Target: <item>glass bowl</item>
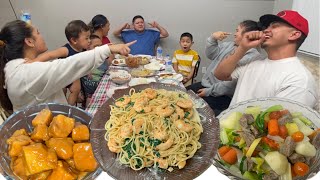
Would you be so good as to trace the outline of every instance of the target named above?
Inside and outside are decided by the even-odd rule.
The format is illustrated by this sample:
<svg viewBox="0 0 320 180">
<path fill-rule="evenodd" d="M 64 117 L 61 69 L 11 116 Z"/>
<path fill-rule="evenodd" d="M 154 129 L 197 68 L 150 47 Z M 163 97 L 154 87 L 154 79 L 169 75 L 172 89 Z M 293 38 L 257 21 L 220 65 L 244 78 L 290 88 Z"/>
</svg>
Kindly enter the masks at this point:
<svg viewBox="0 0 320 180">
<path fill-rule="evenodd" d="M 300 112 L 307 118 L 313 122 L 314 129 L 315 127 L 319 128 L 320 126 L 320 113 L 298 102 L 282 98 L 259 98 L 257 99 L 253 99 L 242 102 L 241 102 L 230 107 L 226 110 L 221 113 L 217 118 L 220 120 L 224 119 L 232 112 L 244 112 L 245 109 L 250 106 L 260 106 L 262 110 L 264 110 L 274 105 L 281 105 L 284 107 L 283 108 L 287 109 L 291 112 Z M 312 164 L 314 164 L 309 168 L 309 173 L 302 177 L 297 177 L 292 179 L 307 179 L 311 178 L 316 175 L 319 171 L 320 167 L 320 150 L 318 149 L 317 148 L 317 153 Z M 225 166 L 223 166 L 217 161 L 215 160 L 219 159 L 217 155 L 216 155 L 214 159 L 213 164 L 218 170 L 221 173 L 227 176 L 228 178 L 233 179 L 242 179 L 236 175 L 231 173 Z"/>
<path fill-rule="evenodd" d="M 147 168 L 137 171 L 132 170 L 129 166 L 121 165 L 117 157 L 116 153 L 110 152 L 105 139 L 106 130 L 104 129 L 106 123 L 110 117 L 110 105 L 114 104 L 115 100 L 126 94 L 129 94 L 131 88 L 123 89 L 116 90 L 113 96 L 102 105 L 95 115 L 93 121 L 90 126 L 91 132 L 90 140 L 93 148 L 94 154 L 99 163 L 101 168 L 105 171 L 112 177 L 116 179 L 128 179 L 132 180 L 149 179 L 175 179 L 173 180 L 182 179 L 193 179 L 197 177 L 211 166 L 213 158 L 217 150 L 219 143 L 219 121 L 215 118 L 214 113 L 207 103 L 191 91 L 187 92 L 194 103 L 199 114 L 204 131 L 201 135 L 199 140 L 202 146 L 195 154 L 192 158 L 187 160 L 186 166 L 181 170 L 174 168 L 173 172 L 155 170 L 154 168 Z M 138 92 L 146 88 L 159 89 L 165 89 L 170 91 L 185 92 L 185 89 L 178 86 L 159 83 L 152 83 L 145 85 L 139 85 L 132 87 Z"/>
<path fill-rule="evenodd" d="M 83 110 L 76 107 L 67 105 L 52 103 L 48 103 L 44 104 L 41 104 L 33 106 L 29 106 L 23 110 L 16 112 L 9 117 L 3 124 L 0 130 L 0 138 L 1 136 L 0 145 L 0 150 L 1 154 L 0 159 L 0 165 L 4 172 L 4 176 L 13 179 L 20 179 L 14 175 L 10 167 L 11 159 L 8 154 L 8 146 L 6 140 L 17 130 L 24 128 L 29 132 L 33 131 L 32 121 L 34 118 L 41 110 L 46 108 L 52 111 L 53 116 L 60 114 L 70 117 L 74 118 L 78 122 L 80 122 L 89 126 L 91 124 L 92 116 Z M 89 173 L 84 179 L 93 179 L 99 175 L 102 171 L 101 168 L 97 168 L 94 172 Z"/>
</svg>

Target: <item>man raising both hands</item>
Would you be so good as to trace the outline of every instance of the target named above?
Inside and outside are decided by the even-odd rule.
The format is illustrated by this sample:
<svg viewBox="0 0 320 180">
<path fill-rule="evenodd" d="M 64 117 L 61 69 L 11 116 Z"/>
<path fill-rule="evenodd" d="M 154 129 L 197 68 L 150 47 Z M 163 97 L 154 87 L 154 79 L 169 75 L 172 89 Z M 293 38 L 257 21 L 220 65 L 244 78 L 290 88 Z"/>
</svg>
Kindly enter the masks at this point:
<svg viewBox="0 0 320 180">
<path fill-rule="evenodd" d="M 318 95 L 316 92 L 316 84 L 314 79 L 309 71 L 304 66 L 296 56 L 297 51 L 308 35 L 308 21 L 297 12 L 289 10 L 279 12 L 277 15 L 265 15 L 260 17 L 260 22 L 266 29 L 262 31 L 247 32 L 241 41 L 235 52 L 226 58 L 219 64 L 214 73 L 217 78 L 223 80 L 228 80 L 237 79 L 238 81 L 235 92 L 230 105 L 250 99 L 262 97 L 280 97 L 289 99 L 300 102 L 308 106 L 314 108 L 318 99 Z M 236 67 L 238 62 L 248 50 L 259 45 L 266 50 L 268 56 L 265 60 L 252 62 L 244 66 Z"/>
</svg>

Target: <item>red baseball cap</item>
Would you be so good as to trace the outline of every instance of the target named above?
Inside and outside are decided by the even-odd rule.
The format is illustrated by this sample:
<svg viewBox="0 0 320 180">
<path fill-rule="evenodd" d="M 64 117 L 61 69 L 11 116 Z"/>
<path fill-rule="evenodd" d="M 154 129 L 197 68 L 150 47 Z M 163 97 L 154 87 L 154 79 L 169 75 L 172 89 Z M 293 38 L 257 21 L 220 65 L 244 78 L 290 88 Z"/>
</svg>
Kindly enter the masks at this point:
<svg viewBox="0 0 320 180">
<path fill-rule="evenodd" d="M 284 22 L 290 25 L 299 30 L 307 36 L 309 32 L 308 23 L 308 21 L 296 11 L 289 10 L 285 10 L 280 12 L 276 15 L 268 14 L 261 16 L 259 20 L 262 25 L 266 27 L 267 27 L 273 22 Z"/>
</svg>

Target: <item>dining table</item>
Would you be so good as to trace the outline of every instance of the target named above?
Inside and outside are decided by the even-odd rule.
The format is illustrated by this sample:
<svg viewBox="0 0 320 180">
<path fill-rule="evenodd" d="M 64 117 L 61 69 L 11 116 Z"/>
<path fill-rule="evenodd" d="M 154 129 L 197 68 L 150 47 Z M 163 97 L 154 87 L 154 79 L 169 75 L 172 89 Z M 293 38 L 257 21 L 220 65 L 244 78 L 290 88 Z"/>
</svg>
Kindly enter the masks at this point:
<svg viewBox="0 0 320 180">
<path fill-rule="evenodd" d="M 112 98 L 112 96 L 117 89 L 121 89 L 128 88 L 130 84 L 126 83 L 120 85 L 113 82 L 112 81 L 110 77 L 109 73 L 105 73 L 100 82 L 90 101 L 90 102 L 85 110 L 93 116 L 95 115 L 95 114 L 102 105 L 110 98 Z M 223 180 L 228 180 L 229 178 L 218 171 L 218 169 L 213 165 L 211 165 L 211 166 L 199 176 L 195 179 L 198 180 L 216 179 Z M 102 171 L 102 173 L 95 179 L 100 180 L 112 180 L 113 178 L 107 174 L 107 172 Z M 164 70 L 158 73 L 173 73 L 175 72 L 172 66 L 170 65 L 166 65 Z M 113 70 L 120 69 L 124 70 L 128 70 L 128 67 L 110 66 L 108 71 Z M 1 167 L 0 169 L 0 180 L 4 180 L 11 179 L 7 177 L 3 177 Z M 318 174 L 311 178 L 309 178 L 313 180 L 320 179 L 320 173 L 318 173 Z M 184 87 L 182 83 L 181 83 L 177 86 Z M 158 78 L 156 77 L 156 82 L 158 82 Z M 155 76 L 159 75 L 160 74 L 156 74 Z M 151 77 L 149 78 L 153 78 L 155 77 Z"/>
<path fill-rule="evenodd" d="M 94 116 L 94 115 L 101 106 L 110 98 L 111 98 L 115 91 L 115 90 L 120 89 L 128 88 L 130 84 L 126 83 L 121 85 L 119 85 L 113 82 L 112 81 L 108 73 L 106 73 L 102 78 L 95 92 L 92 97 L 90 102 L 86 109 L 87 112 Z M 211 165 L 206 171 L 196 178 L 196 180 L 205 180 L 213 178 L 215 179 L 224 180 L 230 179 L 226 176 L 220 173 L 217 168 L 213 165 Z M 103 171 L 96 179 L 99 180 L 112 180 L 113 178 Z M 172 66 L 173 65 L 166 65 L 164 70 L 158 73 L 173 73 L 175 72 Z M 110 65 L 109 70 L 121 69 L 128 70 L 128 67 L 111 66 Z M 317 175 L 310 179 L 316 180 L 314 179 L 320 179 L 320 174 L 318 173 Z M 185 86 L 181 83 L 177 85 L 181 86 L 179 87 L 183 87 Z M 156 76 L 158 75 L 157 73 Z"/>
</svg>

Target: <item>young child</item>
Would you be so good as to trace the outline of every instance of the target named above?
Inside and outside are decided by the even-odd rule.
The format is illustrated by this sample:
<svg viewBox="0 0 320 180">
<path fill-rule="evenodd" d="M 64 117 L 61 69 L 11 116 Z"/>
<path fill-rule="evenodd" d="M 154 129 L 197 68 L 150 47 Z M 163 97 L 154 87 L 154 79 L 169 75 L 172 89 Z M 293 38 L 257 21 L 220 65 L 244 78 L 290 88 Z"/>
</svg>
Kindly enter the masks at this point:
<svg viewBox="0 0 320 180">
<path fill-rule="evenodd" d="M 52 51 L 46 52 L 40 55 L 36 58 L 36 61 L 40 61 L 42 62 L 52 60 L 59 58 L 63 58 L 68 57 L 83 51 L 89 48 L 90 40 L 89 38 L 90 34 L 90 30 L 89 28 L 83 21 L 79 20 L 74 20 L 69 23 L 68 24 L 65 29 L 65 33 L 66 37 L 69 42 L 69 43 L 65 44 L 64 46 Z M 66 94 L 68 88 L 70 92 L 70 94 L 68 98 L 67 97 L 68 104 L 72 105 L 76 105 L 79 93 L 80 93 L 81 87 L 80 80 L 76 80 L 71 84 L 67 86 L 64 90 L 65 94 Z"/>
<path fill-rule="evenodd" d="M 173 56 L 173 60 L 172 61 L 174 69 L 177 73 L 181 73 L 184 77 L 182 82 L 183 82 L 185 86 L 187 86 L 191 84 L 191 80 L 194 73 L 195 66 L 197 62 L 199 59 L 198 53 L 190 48 L 193 44 L 193 37 L 190 33 L 186 32 L 181 35 L 180 40 L 180 45 L 181 49 L 175 51 Z"/>
<path fill-rule="evenodd" d="M 87 107 L 90 101 L 93 94 L 98 86 L 101 79 L 105 73 L 107 69 L 106 62 L 99 67 L 95 69 L 89 74 L 88 75 L 81 78 L 81 84 L 84 96 L 85 96 L 85 107 Z M 90 36 L 90 41 L 89 50 L 94 49 L 95 47 L 103 45 L 102 41 L 99 36 L 93 34 L 91 35 Z"/>
</svg>

